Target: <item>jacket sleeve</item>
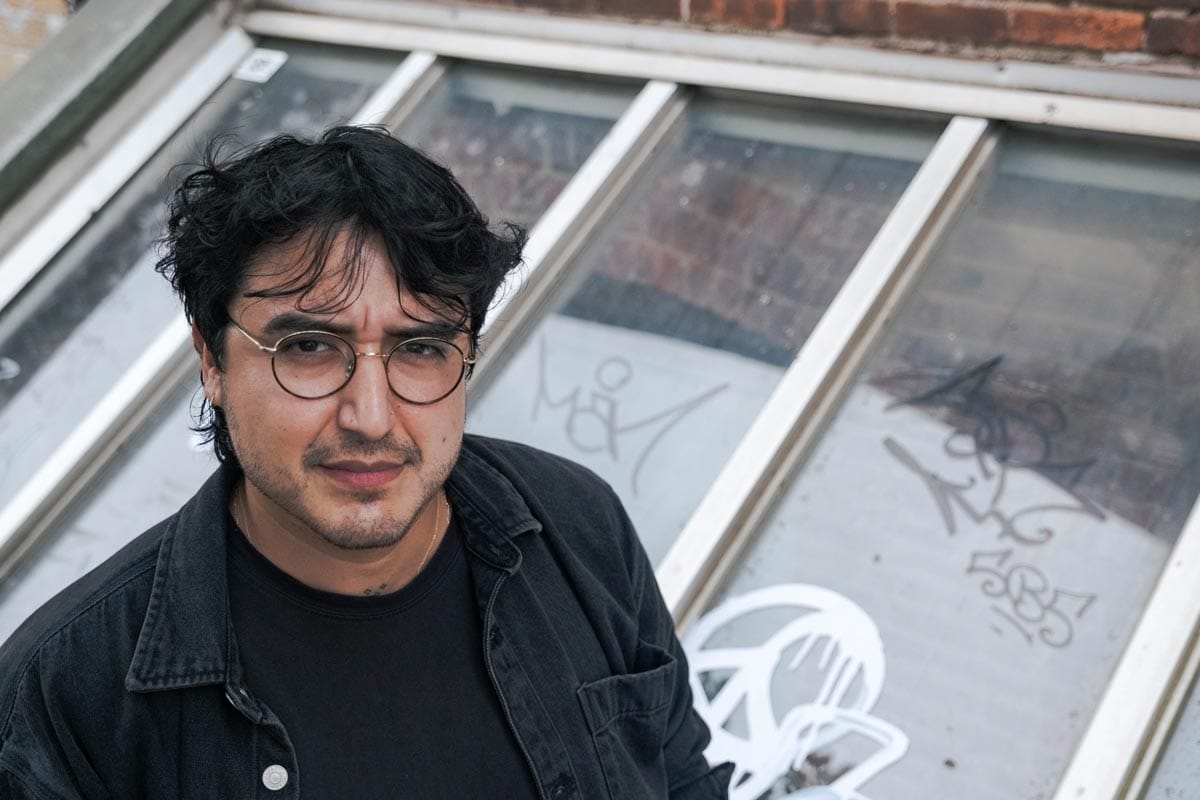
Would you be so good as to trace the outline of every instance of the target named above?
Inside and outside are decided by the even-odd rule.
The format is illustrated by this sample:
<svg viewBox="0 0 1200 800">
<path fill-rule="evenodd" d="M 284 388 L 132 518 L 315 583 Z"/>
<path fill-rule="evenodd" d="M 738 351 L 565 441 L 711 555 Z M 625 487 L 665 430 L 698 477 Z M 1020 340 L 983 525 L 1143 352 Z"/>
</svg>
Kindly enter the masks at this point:
<svg viewBox="0 0 1200 800">
<path fill-rule="evenodd" d="M 676 666 L 664 747 L 664 754 L 668 772 L 669 795 L 672 800 L 726 800 L 734 767 L 730 762 L 711 767 L 703 755 L 711 737 L 707 726 L 693 706 L 687 659 L 675 630 L 674 622 L 662 596 L 649 560 L 632 530 L 632 524 L 623 513 L 628 531 L 634 542 L 632 572 L 633 584 L 639 593 L 638 610 L 638 624 L 640 638 L 663 649 L 674 659 Z"/>
<path fill-rule="evenodd" d="M 36 656 L 25 668 L 17 671 L 19 677 L 4 687 L 5 702 L 0 713 L 0 798 L 19 800 L 81 800 L 85 797 L 109 797 L 69 731 L 69 724 L 63 716 L 58 688 L 44 680 L 39 669 L 39 660 Z M 7 663 L 0 665 L 0 672 L 11 672 Z"/>
<path fill-rule="evenodd" d="M 9 800 L 64 800 L 60 795 L 52 793 L 45 789 L 38 788 L 33 784 L 27 782 L 0 764 L 0 796 Z"/>
</svg>

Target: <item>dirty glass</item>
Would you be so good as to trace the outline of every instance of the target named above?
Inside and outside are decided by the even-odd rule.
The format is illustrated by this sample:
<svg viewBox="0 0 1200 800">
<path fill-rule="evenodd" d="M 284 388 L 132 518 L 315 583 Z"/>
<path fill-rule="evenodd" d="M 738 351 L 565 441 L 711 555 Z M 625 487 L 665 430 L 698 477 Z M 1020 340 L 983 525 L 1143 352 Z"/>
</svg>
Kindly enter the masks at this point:
<svg viewBox="0 0 1200 800">
<path fill-rule="evenodd" d="M 72 582 L 116 552 L 139 533 L 178 510 L 190 498 L 217 464 L 210 445 L 202 445 L 191 431 L 198 379 L 190 373 L 121 449 L 100 475 L 73 503 L 57 524 L 0 584 L 0 642 L 4 641 L 29 614 Z"/>
<path fill-rule="evenodd" d="M 734 800 L 765 797 L 764 792 L 828 785 L 813 796 L 1028 798 L 1050 798 L 1087 724 L 1200 488 L 1200 160 L 1195 152 L 1014 132 L 1004 139 L 992 172 L 983 179 L 851 388 L 838 413 L 746 552 L 716 602 L 686 634 L 698 700 L 725 749 L 742 755 Z"/>
<path fill-rule="evenodd" d="M 286 61 L 264 83 L 230 78 L 204 105 L 58 255 L 0 317 L 0 503 L 7 502 L 24 481 L 66 437 L 181 309 L 165 281 L 153 271 L 156 255 L 151 245 L 164 226 L 164 200 L 179 173 L 170 173 L 173 164 L 196 161 L 211 135 L 229 131 L 232 143 L 246 144 L 279 132 L 316 133 L 329 124 L 347 121 L 398 65 L 402 55 L 327 46 L 266 41 L 260 47 L 286 53 Z"/>
<path fill-rule="evenodd" d="M 624 501 L 653 560 L 663 556 L 926 156 L 941 127 L 935 123 L 898 121 L 705 97 L 698 101 L 645 168 L 617 210 L 575 258 L 565 289 L 495 380 L 485 387 L 468 415 L 469 430 L 528 442 L 582 462 L 608 480 Z"/>
<path fill-rule="evenodd" d="M 456 64 L 426 102 L 397 130 L 400 136 L 449 168 L 492 222 L 508 221 L 530 228 L 558 195 L 636 95 L 636 85 L 562 76 L 552 73 Z"/>
</svg>

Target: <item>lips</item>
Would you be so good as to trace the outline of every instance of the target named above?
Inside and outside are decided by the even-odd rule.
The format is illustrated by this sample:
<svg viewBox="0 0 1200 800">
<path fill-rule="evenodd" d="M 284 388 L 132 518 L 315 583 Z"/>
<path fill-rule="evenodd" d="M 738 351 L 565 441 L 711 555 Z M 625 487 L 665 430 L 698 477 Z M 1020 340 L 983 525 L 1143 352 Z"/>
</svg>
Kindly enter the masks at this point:
<svg viewBox="0 0 1200 800">
<path fill-rule="evenodd" d="M 348 487 L 359 489 L 369 489 L 382 487 L 397 477 L 404 470 L 404 464 L 391 461 L 369 462 L 354 460 L 343 460 L 320 465 L 322 469 L 335 481 Z"/>
</svg>

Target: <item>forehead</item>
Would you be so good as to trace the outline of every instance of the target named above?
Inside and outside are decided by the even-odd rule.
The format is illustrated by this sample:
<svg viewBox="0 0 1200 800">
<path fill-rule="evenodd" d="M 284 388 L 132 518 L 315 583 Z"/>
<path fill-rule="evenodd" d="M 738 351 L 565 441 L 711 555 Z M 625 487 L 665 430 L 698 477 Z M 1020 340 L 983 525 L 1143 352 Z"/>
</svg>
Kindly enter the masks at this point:
<svg viewBox="0 0 1200 800">
<path fill-rule="evenodd" d="M 343 229 L 326 243 L 313 233 L 295 237 L 289 241 L 264 247 L 248 264 L 239 294 L 232 307 L 267 315 L 297 311 L 319 317 L 344 317 L 365 314 L 391 320 L 397 318 L 424 321 L 444 321 L 454 315 L 447 303 L 431 296 L 414 294 L 400 279 L 379 235 L 370 234 L 357 237 Z"/>
</svg>

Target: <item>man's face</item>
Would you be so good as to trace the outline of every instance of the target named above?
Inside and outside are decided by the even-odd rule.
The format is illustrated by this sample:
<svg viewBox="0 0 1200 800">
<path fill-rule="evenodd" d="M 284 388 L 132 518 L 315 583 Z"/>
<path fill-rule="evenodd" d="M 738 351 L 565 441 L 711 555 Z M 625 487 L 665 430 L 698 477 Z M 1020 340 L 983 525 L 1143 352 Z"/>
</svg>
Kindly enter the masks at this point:
<svg viewBox="0 0 1200 800">
<path fill-rule="evenodd" d="M 424 406 L 408 403 L 390 391 L 382 358 L 359 358 L 353 377 L 338 393 L 318 399 L 300 399 L 284 391 L 273 376 L 270 356 L 232 329 L 225 336 L 224 370 L 219 370 L 206 347 L 202 354 L 205 385 L 214 403 L 224 409 L 235 451 L 246 475 L 248 498 L 254 506 L 258 522 L 318 544 L 345 550 L 389 546 L 397 543 L 449 475 L 458 455 L 464 427 L 465 381 L 441 401 Z M 444 328 L 448 321 L 397 287 L 396 277 L 379 242 L 370 238 L 363 249 L 364 283 L 351 304 L 334 313 L 313 314 L 298 307 L 319 308 L 338 291 L 338 266 L 332 266 L 309 297 L 237 298 L 230 307 L 231 317 L 260 342 L 271 347 L 284 335 L 301 330 L 322 330 L 340 334 L 360 352 L 385 353 L 404 339 L 431 334 L 431 329 Z M 302 256 L 302 244 L 286 244 L 266 251 L 249 267 L 244 294 L 284 284 Z M 345 236 L 335 243 L 327 264 L 341 265 Z M 467 334 L 439 334 L 468 352 Z"/>
</svg>

